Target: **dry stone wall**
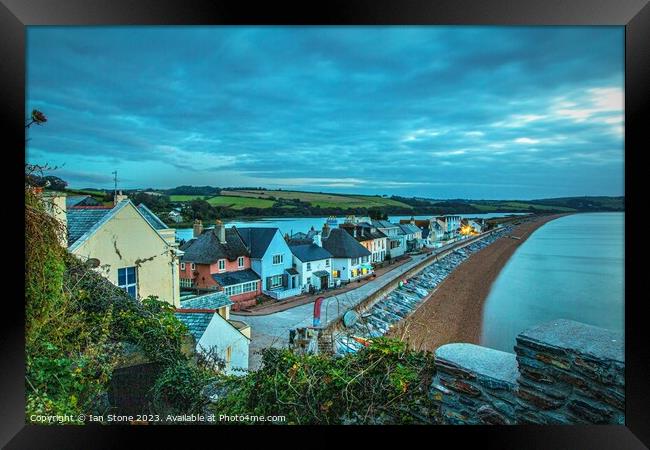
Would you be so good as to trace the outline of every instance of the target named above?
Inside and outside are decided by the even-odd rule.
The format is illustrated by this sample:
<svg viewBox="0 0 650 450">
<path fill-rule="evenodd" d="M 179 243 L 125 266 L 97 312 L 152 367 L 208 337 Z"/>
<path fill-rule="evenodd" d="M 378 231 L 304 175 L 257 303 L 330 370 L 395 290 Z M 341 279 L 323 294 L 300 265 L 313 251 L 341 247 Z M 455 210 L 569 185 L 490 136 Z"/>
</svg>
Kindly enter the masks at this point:
<svg viewBox="0 0 650 450">
<path fill-rule="evenodd" d="M 569 320 L 556 320 L 526 330 L 517 337 L 514 354 L 470 344 L 448 344 L 437 349 L 435 355 L 436 373 L 431 386 L 430 396 L 440 405 L 440 412 L 445 422 L 452 424 L 624 424 L 624 339 L 623 334 Z"/>
</svg>

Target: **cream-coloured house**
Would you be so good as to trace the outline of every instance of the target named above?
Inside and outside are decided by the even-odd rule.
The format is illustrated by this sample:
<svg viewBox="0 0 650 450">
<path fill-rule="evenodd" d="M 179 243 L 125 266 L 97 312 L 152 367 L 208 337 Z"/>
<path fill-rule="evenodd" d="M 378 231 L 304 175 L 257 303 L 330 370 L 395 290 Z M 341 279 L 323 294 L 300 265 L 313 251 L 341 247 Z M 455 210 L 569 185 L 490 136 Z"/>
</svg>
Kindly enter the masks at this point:
<svg viewBox="0 0 650 450">
<path fill-rule="evenodd" d="M 97 269 L 114 284 L 126 290 L 130 295 L 140 299 L 150 296 L 155 296 L 177 307 L 180 305 L 179 258 L 181 254 L 175 241 L 175 231 L 166 225 L 144 205 L 135 206 L 131 201 L 122 196 L 114 207 L 86 206 L 69 208 L 66 212 L 67 238 L 68 251 L 84 260 L 93 259 L 100 260 Z"/>
</svg>

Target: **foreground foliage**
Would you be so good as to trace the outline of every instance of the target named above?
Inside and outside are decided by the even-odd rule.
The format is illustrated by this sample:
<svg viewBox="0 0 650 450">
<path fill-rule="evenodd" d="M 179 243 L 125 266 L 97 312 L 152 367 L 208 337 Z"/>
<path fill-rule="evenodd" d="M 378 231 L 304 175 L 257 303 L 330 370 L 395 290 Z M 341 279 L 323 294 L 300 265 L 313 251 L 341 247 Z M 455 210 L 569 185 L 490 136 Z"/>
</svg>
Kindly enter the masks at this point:
<svg viewBox="0 0 650 450">
<path fill-rule="evenodd" d="M 323 355 L 301 355 L 287 349 L 270 348 L 263 351 L 263 364 L 260 370 L 250 373 L 244 377 L 223 381 L 217 388 L 223 394 L 211 407 L 215 414 L 236 415 L 240 414 L 261 415 L 285 415 L 289 424 L 430 424 L 436 422 L 435 407 L 427 395 L 434 370 L 432 353 L 409 351 L 401 341 L 380 337 L 369 347 L 356 354 L 339 357 Z"/>
<path fill-rule="evenodd" d="M 106 395 L 113 372 L 124 353 L 125 343 L 135 347 L 151 362 L 161 363 L 162 374 L 150 396 L 158 409 L 163 405 L 171 412 L 199 407 L 203 399 L 198 392 L 186 390 L 175 391 L 175 386 L 181 377 L 203 382 L 216 373 L 196 363 L 182 352 L 182 343 L 188 336 L 186 327 L 173 315 L 173 306 L 153 298 L 137 301 L 86 266 L 58 243 L 64 231 L 60 224 L 45 211 L 45 202 L 31 185 L 26 184 L 25 194 L 26 202 L 25 219 L 26 241 L 25 289 L 26 315 L 26 417 L 29 422 L 34 415 L 70 415 L 106 413 L 109 408 Z"/>
</svg>

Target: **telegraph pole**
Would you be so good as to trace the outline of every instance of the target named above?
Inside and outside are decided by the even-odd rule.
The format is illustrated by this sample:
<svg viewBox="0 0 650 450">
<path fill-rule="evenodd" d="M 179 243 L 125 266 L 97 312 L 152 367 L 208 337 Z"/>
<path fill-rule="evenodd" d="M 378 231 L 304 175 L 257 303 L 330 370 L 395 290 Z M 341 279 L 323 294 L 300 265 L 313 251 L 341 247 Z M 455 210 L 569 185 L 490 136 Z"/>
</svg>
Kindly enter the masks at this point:
<svg viewBox="0 0 650 450">
<path fill-rule="evenodd" d="M 114 205 L 116 204 L 117 196 L 117 172 L 116 170 L 111 173 L 114 175 L 114 200 L 113 198 Z"/>
</svg>

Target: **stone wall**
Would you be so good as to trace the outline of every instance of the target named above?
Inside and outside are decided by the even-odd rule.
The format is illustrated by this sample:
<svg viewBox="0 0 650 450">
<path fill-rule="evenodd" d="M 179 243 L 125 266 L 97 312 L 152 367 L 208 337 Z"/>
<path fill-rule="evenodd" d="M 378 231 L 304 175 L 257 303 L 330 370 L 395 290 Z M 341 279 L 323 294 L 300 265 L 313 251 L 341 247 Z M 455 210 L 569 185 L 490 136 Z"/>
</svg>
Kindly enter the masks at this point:
<svg viewBox="0 0 650 450">
<path fill-rule="evenodd" d="M 432 382 L 430 396 L 439 403 L 441 416 L 446 423 L 454 424 L 624 424 L 624 339 L 622 334 L 569 320 L 557 320 L 528 329 L 519 335 L 512 354 L 471 344 L 450 344 L 439 347 L 435 353 L 436 374 Z"/>
</svg>

